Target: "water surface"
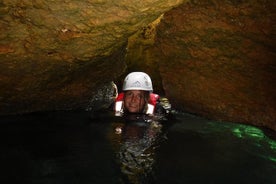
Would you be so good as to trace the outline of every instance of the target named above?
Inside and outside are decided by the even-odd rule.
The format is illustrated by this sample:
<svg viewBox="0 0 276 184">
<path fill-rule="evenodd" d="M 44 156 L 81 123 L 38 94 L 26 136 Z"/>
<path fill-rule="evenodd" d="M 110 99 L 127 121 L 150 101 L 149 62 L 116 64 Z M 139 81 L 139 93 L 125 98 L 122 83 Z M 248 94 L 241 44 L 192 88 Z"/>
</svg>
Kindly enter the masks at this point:
<svg viewBox="0 0 276 184">
<path fill-rule="evenodd" d="M 0 117 L 1 149 L 0 156 L 1 168 L 0 183 L 68 184 L 129 183 L 200 183 L 204 184 L 237 183 L 276 183 L 276 148 L 275 133 L 252 126 L 222 122 L 217 122 L 208 120 L 188 114 L 177 113 L 172 120 L 144 122 L 139 119 L 126 119 L 101 112 L 92 118 L 89 112 L 46 112 L 27 115 L 4 117 Z"/>
</svg>

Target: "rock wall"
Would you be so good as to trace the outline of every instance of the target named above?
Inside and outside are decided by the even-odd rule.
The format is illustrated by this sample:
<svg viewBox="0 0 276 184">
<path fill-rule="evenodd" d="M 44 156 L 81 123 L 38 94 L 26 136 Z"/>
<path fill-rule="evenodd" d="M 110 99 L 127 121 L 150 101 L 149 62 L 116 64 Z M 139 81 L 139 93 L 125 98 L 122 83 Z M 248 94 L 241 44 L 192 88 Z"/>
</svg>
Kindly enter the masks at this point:
<svg viewBox="0 0 276 184">
<path fill-rule="evenodd" d="M 274 85 L 276 80 L 275 23 L 275 1 L 271 0 L 246 0 L 242 1 L 230 0 L 210 0 L 198 1 L 194 0 L 180 6 L 166 13 L 157 27 L 157 31 L 154 44 L 140 44 L 138 49 L 143 50 L 140 60 L 144 60 L 146 63 L 145 71 L 151 65 L 157 66 L 159 71 L 150 74 L 154 76 L 161 76 L 163 89 L 175 108 L 201 115 L 214 119 L 253 124 L 259 126 L 265 126 L 270 128 L 276 130 L 276 85 Z"/>
<path fill-rule="evenodd" d="M 276 99 L 275 74 L 276 70 L 275 61 L 275 0 L 191 0 L 187 3 L 183 0 L 146 0 L 142 2 L 135 0 L 126 1 L 96 0 L 62 0 L 52 1 L 2 0 L 0 6 L 0 115 L 23 113 L 36 111 L 57 110 L 85 108 L 93 109 L 98 102 L 97 97 L 104 98 L 112 93 L 111 80 L 121 80 L 120 76 L 124 77 L 125 72 L 141 70 L 149 73 L 152 77 L 156 93 L 163 93 L 169 98 L 174 108 L 205 116 L 214 119 L 246 123 L 270 128 L 276 130 Z M 137 35 L 130 36 L 138 30 Z"/>
<path fill-rule="evenodd" d="M 39 111 L 65 109 L 85 108 L 99 89 L 107 85 L 124 71 L 126 67 L 124 61 L 125 49 L 128 37 L 142 27 L 153 21 L 162 13 L 183 2 L 183 0 L 144 0 L 143 2 L 135 0 L 122 0 L 118 1 L 108 0 L 39 0 L 32 1 L 25 0 L 2 0 L 0 4 L 0 105 L 0 114 L 12 114 Z"/>
</svg>

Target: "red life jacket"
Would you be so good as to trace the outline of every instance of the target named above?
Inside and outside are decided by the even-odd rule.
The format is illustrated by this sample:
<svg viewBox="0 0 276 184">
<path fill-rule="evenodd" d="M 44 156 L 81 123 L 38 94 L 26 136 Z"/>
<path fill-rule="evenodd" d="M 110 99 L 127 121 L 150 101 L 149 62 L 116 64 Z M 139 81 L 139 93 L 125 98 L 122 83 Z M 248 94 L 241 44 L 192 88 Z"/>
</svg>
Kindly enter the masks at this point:
<svg viewBox="0 0 276 184">
<path fill-rule="evenodd" d="M 146 114 L 154 114 L 155 106 L 156 106 L 158 99 L 159 101 L 159 96 L 158 94 L 150 93 L 150 97 L 147 105 L 147 109 Z M 115 113 L 123 113 L 123 106 L 124 96 L 124 92 L 120 93 L 119 93 L 115 101 L 115 105 L 114 107 Z"/>
</svg>

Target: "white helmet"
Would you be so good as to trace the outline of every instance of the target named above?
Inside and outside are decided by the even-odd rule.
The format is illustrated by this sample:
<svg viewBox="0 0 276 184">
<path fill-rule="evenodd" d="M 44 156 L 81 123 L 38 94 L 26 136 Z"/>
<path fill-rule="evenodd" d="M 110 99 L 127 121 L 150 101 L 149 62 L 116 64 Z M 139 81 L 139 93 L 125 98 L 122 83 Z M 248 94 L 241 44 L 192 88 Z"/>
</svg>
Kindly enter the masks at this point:
<svg viewBox="0 0 276 184">
<path fill-rule="evenodd" d="M 153 90 L 151 78 L 150 79 L 149 75 L 143 72 L 131 72 L 133 73 L 129 73 L 126 77 L 123 84 L 123 91 L 130 90 L 139 90 L 150 91 L 152 92 Z"/>
</svg>

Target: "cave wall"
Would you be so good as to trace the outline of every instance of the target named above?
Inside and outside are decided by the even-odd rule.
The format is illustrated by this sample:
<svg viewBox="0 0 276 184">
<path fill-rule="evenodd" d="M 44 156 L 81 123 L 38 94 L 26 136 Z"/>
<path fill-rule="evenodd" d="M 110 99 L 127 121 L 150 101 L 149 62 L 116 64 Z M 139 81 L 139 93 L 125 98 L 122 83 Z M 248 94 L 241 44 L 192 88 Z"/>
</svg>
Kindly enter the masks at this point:
<svg viewBox="0 0 276 184">
<path fill-rule="evenodd" d="M 127 72 L 140 70 L 149 73 L 153 80 L 155 91 L 168 97 L 174 108 L 208 117 L 213 119 L 247 123 L 259 126 L 263 126 L 276 130 L 275 93 L 275 35 L 275 1 L 268 0 L 191 0 L 187 3 L 179 0 L 153 0 L 141 1 L 81 0 L 67 1 L 62 0 L 52 1 L 2 0 L 0 4 L 0 111 L 1 115 L 39 111 L 73 109 L 94 108 L 98 97 L 105 98 L 101 93 L 105 90 L 108 99 L 113 87 L 111 81 L 121 81 Z"/>
<path fill-rule="evenodd" d="M 151 75 L 161 80 L 164 93 L 170 100 L 174 108 L 214 119 L 245 123 L 267 127 L 276 130 L 276 88 L 274 84 L 276 80 L 275 25 L 275 2 L 271 0 L 246 0 L 242 1 L 230 0 L 210 0 L 198 1 L 194 0 L 173 9 L 165 14 L 156 28 L 149 28 L 148 32 L 153 31 L 153 36 L 146 38 L 141 36 L 144 32 L 140 31 L 139 39 L 130 45 L 131 51 L 139 50 L 141 52 L 131 53 L 133 57 L 138 54 L 135 58 L 141 58 L 137 62 L 129 64 L 135 67 L 139 61 L 144 61 L 144 70 L 148 70 L 149 65 L 158 68 L 151 71 Z M 152 37 L 156 38 L 154 42 L 149 41 Z"/>
<path fill-rule="evenodd" d="M 98 95 L 98 89 L 111 87 L 110 82 L 123 73 L 126 67 L 124 60 L 125 50 L 128 37 L 142 27 L 153 21 L 162 13 L 180 4 L 184 0 L 146 0 L 142 2 L 135 0 L 122 0 L 118 1 L 108 0 L 37 0 L 33 1 L 25 0 L 2 0 L 0 4 L 0 106 L 0 115 L 52 110 L 84 108 L 91 102 L 91 98 Z"/>
</svg>

